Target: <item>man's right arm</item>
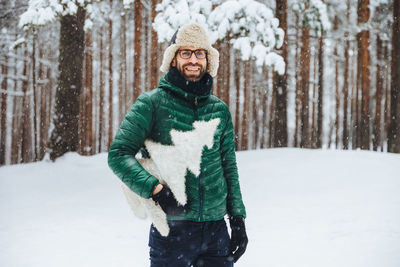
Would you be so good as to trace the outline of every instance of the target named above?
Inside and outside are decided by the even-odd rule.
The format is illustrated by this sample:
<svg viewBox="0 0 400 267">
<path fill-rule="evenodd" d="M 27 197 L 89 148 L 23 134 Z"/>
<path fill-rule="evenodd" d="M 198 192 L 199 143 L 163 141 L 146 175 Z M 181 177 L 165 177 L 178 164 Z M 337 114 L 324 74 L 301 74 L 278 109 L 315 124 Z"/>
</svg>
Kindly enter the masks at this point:
<svg viewBox="0 0 400 267">
<path fill-rule="evenodd" d="M 140 196 L 146 198 L 150 198 L 153 194 L 153 192 L 159 183 L 159 180 L 146 171 L 136 159 L 135 156 L 144 143 L 152 127 L 153 119 L 153 106 L 150 97 L 146 94 L 142 94 L 137 99 L 123 120 L 117 133 L 110 147 L 108 155 L 108 165 L 119 178 L 134 192 Z"/>
</svg>

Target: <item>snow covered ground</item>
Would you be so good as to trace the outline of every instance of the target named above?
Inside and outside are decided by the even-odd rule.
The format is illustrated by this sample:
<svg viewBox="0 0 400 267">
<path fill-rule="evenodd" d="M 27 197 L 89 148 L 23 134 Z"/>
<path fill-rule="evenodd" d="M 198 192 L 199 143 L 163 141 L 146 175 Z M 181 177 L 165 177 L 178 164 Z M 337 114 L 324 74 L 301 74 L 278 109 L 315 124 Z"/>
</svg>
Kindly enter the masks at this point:
<svg viewBox="0 0 400 267">
<path fill-rule="evenodd" d="M 250 242 L 246 253 L 235 266 L 290 267 L 400 267 L 400 155 L 355 151 L 310 150 L 290 149 L 269 149 L 237 153 L 243 196 L 248 212 L 247 225 Z M 0 267 L 27 267 L 90 267 L 131 266 L 140 267 L 149 265 L 147 243 L 149 222 L 139 220 L 132 215 L 122 193 L 118 179 L 108 170 L 106 153 L 90 157 L 82 157 L 72 152 L 53 163 L 46 161 L 0 168 Z"/>
</svg>

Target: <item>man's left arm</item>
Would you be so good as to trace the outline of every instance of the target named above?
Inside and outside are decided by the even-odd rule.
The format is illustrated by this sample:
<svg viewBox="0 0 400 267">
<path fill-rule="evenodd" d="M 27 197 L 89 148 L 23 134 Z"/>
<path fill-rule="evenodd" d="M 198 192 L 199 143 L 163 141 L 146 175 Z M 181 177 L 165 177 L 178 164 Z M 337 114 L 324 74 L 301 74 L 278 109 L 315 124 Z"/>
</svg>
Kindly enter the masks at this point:
<svg viewBox="0 0 400 267">
<path fill-rule="evenodd" d="M 225 123 L 226 122 L 225 128 L 222 134 L 220 147 L 221 151 L 221 157 L 224 176 L 227 182 L 228 190 L 227 203 L 228 215 L 231 217 L 241 217 L 245 218 L 246 214 L 245 207 L 243 203 L 242 198 L 239 182 L 235 151 L 234 132 L 231 115 L 227 106 L 226 107 Z"/>
</svg>

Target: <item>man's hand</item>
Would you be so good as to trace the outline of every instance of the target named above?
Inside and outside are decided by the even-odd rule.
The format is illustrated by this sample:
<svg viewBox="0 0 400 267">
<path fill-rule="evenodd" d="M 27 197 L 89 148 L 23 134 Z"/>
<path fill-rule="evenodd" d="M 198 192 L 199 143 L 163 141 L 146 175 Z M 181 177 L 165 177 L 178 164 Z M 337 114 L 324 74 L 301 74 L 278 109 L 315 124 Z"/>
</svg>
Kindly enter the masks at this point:
<svg viewBox="0 0 400 267">
<path fill-rule="evenodd" d="M 246 250 L 246 249 L 248 242 L 248 238 L 246 233 L 245 224 L 244 218 L 240 217 L 232 217 L 229 219 L 230 223 L 231 230 L 230 252 L 234 262 L 236 263 L 241 256 L 243 255 Z"/>
<path fill-rule="evenodd" d="M 186 205 L 184 206 L 180 205 L 176 200 L 171 191 L 167 186 L 163 185 L 162 184 L 161 189 L 157 185 L 153 193 L 152 199 L 158 204 L 167 215 L 175 216 L 180 214 L 186 212 Z M 161 190 L 157 190 L 157 186 L 159 188 Z"/>
</svg>

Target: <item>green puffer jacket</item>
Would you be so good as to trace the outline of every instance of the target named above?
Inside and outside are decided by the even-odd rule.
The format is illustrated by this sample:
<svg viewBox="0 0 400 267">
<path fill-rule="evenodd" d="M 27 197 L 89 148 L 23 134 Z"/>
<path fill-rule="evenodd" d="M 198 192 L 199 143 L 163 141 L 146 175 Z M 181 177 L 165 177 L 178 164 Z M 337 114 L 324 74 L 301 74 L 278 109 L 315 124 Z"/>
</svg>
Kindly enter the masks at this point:
<svg viewBox="0 0 400 267">
<path fill-rule="evenodd" d="M 159 183 L 157 179 L 146 171 L 134 157 L 142 147 L 146 138 L 165 145 L 171 145 L 170 130 L 174 129 L 182 131 L 188 131 L 193 130 L 192 124 L 195 120 L 208 121 L 215 118 L 220 118 L 220 122 L 215 132 L 213 148 L 209 149 L 205 146 L 202 154 L 200 168 L 200 174 L 197 178 L 193 173 L 187 171 L 185 186 L 188 203 L 188 212 L 175 217 L 169 217 L 167 219 L 201 221 L 208 221 L 221 219 L 225 215 L 245 217 L 246 214 L 240 191 L 234 146 L 234 135 L 230 112 L 227 105 L 209 92 L 200 96 L 189 93 L 171 83 L 168 79 L 168 75 L 164 75 L 160 80 L 158 88 L 141 94 L 134 103 L 122 122 L 109 151 L 108 158 L 108 164 L 113 171 L 132 191 L 145 198 L 150 198 L 155 187 Z"/>
</svg>

